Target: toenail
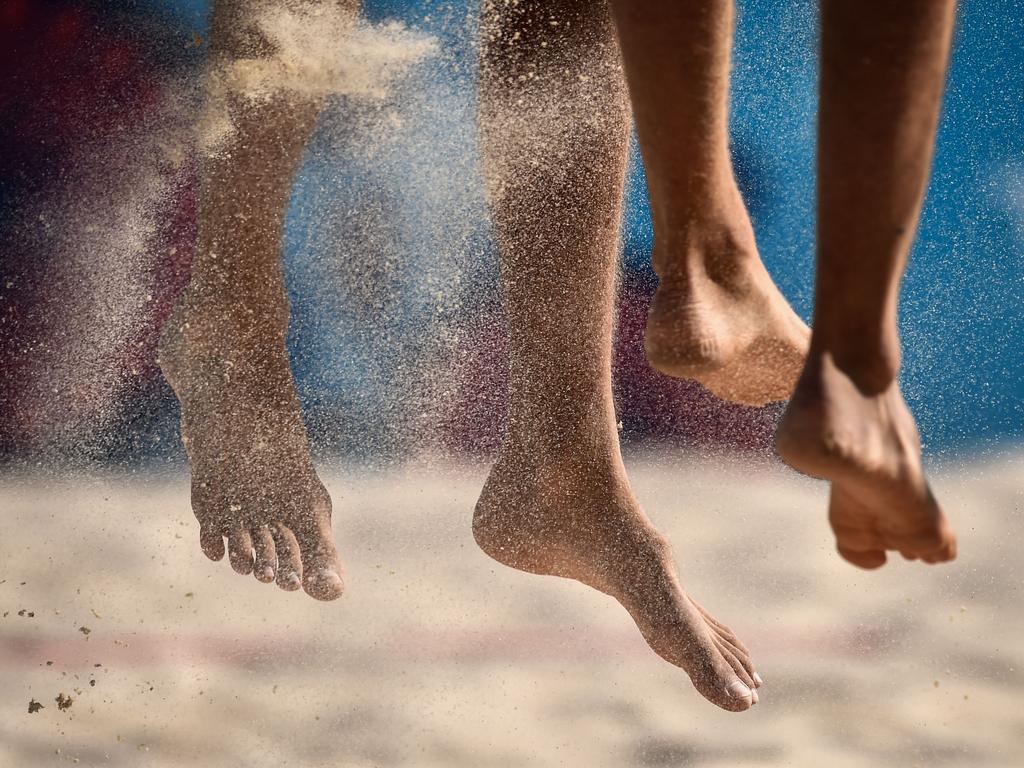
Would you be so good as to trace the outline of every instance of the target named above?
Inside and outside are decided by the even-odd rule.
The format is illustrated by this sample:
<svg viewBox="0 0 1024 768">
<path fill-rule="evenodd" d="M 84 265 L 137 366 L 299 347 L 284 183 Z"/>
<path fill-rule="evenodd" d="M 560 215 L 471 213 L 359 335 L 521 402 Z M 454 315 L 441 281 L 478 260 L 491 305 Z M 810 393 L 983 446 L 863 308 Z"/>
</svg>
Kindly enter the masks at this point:
<svg viewBox="0 0 1024 768">
<path fill-rule="evenodd" d="M 268 566 L 262 570 L 262 574 L 265 579 L 272 580 L 274 577 L 274 569 Z"/>
<path fill-rule="evenodd" d="M 754 681 L 758 686 L 763 685 L 763 680 L 759 675 L 759 674 L 755 672 L 752 677 Z"/>
<path fill-rule="evenodd" d="M 751 689 L 751 694 L 752 704 L 756 704 L 759 702 L 759 698 L 758 694 L 756 690 Z"/>
<path fill-rule="evenodd" d="M 751 689 L 746 686 L 742 681 L 736 680 L 728 686 L 727 691 L 731 697 L 739 699 L 752 699 L 752 694 Z"/>
</svg>

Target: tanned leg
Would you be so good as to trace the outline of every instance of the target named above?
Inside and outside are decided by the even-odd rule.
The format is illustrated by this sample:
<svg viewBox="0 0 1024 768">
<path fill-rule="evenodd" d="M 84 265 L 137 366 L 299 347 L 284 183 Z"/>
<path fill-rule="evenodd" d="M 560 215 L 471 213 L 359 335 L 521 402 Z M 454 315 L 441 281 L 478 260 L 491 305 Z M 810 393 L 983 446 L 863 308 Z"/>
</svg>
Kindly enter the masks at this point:
<svg viewBox="0 0 1024 768">
<path fill-rule="evenodd" d="M 924 478 L 917 427 L 896 383 L 900 359 L 897 319 L 898 292 L 923 199 L 941 100 L 955 6 L 954 0 L 907 0 L 903 2 L 824 0 L 822 18 L 821 98 L 819 124 L 818 261 L 814 329 L 809 358 L 777 435 L 778 451 L 794 468 L 833 481 L 829 515 L 841 555 L 855 565 L 872 569 L 885 563 L 887 549 L 932 563 L 954 559 L 957 542 Z"/>
<path fill-rule="evenodd" d="M 741 711 L 756 703 L 759 680 L 744 645 L 682 590 L 668 544 L 640 508 L 627 479 L 617 440 L 610 371 L 621 199 L 627 159 L 629 114 L 611 19 L 603 2 L 522 0 L 518 4 L 484 3 L 480 127 L 489 198 L 500 251 L 510 340 L 510 396 L 506 439 L 475 511 L 473 527 L 477 542 L 492 558 L 523 571 L 573 578 L 616 598 L 627 609 L 653 650 L 684 669 L 702 695 L 727 710 Z"/>
<path fill-rule="evenodd" d="M 771 280 L 758 255 L 753 230 L 733 174 L 729 150 L 727 105 L 734 11 L 731 0 L 612 0 L 648 183 L 654 226 L 654 266 L 660 282 L 648 319 L 645 350 L 652 365 L 668 375 L 696 379 L 723 399 L 754 405 L 787 398 L 793 390 L 808 347 L 810 333 Z"/>
<path fill-rule="evenodd" d="M 301 585 L 313 597 L 329 601 L 343 593 L 342 570 L 331 531 L 331 501 L 314 469 L 285 346 L 289 312 L 280 260 L 283 225 L 292 179 L 319 111 L 319 104 L 282 95 L 258 103 L 232 96 L 227 105 L 235 129 L 227 144 L 201 164 L 198 244 L 190 284 L 163 332 L 158 361 L 181 402 L 183 438 L 192 469 L 192 506 L 200 525 L 200 546 L 211 559 L 224 557 L 224 537 L 233 569 L 292 591 Z M 214 2 L 210 45 L 213 66 L 268 55 L 272 51 L 254 23 L 267 4 L 237 0 Z M 356 13 L 358 0 L 345 0 L 341 10 Z"/>
</svg>

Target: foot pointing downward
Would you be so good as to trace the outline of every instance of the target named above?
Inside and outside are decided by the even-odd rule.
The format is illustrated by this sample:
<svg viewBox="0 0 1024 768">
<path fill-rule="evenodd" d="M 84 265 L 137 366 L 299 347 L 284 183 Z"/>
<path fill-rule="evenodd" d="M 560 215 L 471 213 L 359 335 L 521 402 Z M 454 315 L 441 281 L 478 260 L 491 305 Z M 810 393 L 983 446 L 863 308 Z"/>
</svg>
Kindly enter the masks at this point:
<svg viewBox="0 0 1024 768">
<path fill-rule="evenodd" d="M 507 453 L 499 459 L 486 484 L 474 515 L 473 528 L 477 542 L 489 556 L 511 567 L 528 572 L 572 578 L 616 598 L 627 609 L 650 647 L 667 661 L 686 670 L 698 691 L 715 705 L 730 711 L 744 711 L 757 702 L 760 681 L 747 650 L 730 629 L 713 618 L 681 588 L 669 546 L 636 503 L 622 470 L 602 470 L 573 460 L 538 464 L 535 458 L 514 458 Z"/>
<path fill-rule="evenodd" d="M 864 568 L 878 568 L 886 562 L 886 550 L 899 551 L 904 557 L 934 563 L 949 561 L 956 557 L 956 539 L 927 482 L 921 464 L 921 449 L 916 425 L 894 379 L 885 390 L 875 393 L 864 392 L 827 352 L 810 360 L 776 434 L 777 449 L 785 461 L 800 472 L 832 481 L 829 519 L 837 540 L 838 551 L 847 561 Z"/>
<path fill-rule="evenodd" d="M 228 557 L 234 571 L 291 591 L 302 587 L 313 598 L 332 601 L 343 592 L 342 571 L 331 529 L 331 500 L 314 469 L 284 347 L 272 338 L 255 339 L 239 333 L 230 317 L 191 310 L 184 303 L 177 308 L 162 335 L 159 357 L 161 367 L 182 405 L 182 433 L 192 473 L 192 507 L 200 525 L 200 547 L 212 561 L 224 557 L 226 540 Z"/>
</svg>

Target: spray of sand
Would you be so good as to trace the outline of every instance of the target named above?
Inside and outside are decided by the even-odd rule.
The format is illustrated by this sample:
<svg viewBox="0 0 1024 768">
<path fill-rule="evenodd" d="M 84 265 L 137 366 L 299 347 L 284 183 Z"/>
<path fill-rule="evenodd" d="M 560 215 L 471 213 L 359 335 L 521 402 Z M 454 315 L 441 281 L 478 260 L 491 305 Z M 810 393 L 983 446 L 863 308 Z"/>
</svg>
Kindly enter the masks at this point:
<svg viewBox="0 0 1024 768">
<path fill-rule="evenodd" d="M 34 310 L 39 314 L 32 353 L 17 382 L 21 438 L 39 448 L 55 448 L 65 455 L 102 442 L 103 431 L 120 408 L 119 397 L 138 372 L 136 351 L 147 324 L 153 323 L 154 268 L 160 260 L 161 235 L 181 187 L 199 155 L 217 152 L 232 135 L 230 103 L 239 98 L 258 101 L 281 95 L 304 99 L 342 96 L 368 103 L 383 101 L 408 72 L 437 49 L 436 39 L 394 23 L 385 25 L 353 24 L 337 12 L 309 7 L 267 10 L 258 17 L 258 28 L 276 50 L 269 58 L 222 61 L 208 67 L 205 75 L 193 69 L 166 74 L 160 88 L 161 98 L 143 120 L 80 149 L 69 174 L 20 216 L 18 237 L 26 251 L 49 264 L 45 277 L 45 297 Z"/>
<path fill-rule="evenodd" d="M 261 103 L 281 95 L 307 101 L 321 101 L 326 98 L 341 96 L 370 101 L 381 101 L 387 98 L 395 83 L 408 73 L 408 69 L 437 52 L 437 43 L 434 38 L 417 32 L 398 22 L 376 25 L 353 21 L 349 15 L 327 5 L 302 8 L 272 7 L 256 15 L 255 26 L 274 52 L 259 58 L 239 58 L 216 63 L 207 73 L 205 107 L 198 124 L 200 146 L 207 152 L 217 152 L 232 134 L 231 104 L 238 99 Z"/>
</svg>

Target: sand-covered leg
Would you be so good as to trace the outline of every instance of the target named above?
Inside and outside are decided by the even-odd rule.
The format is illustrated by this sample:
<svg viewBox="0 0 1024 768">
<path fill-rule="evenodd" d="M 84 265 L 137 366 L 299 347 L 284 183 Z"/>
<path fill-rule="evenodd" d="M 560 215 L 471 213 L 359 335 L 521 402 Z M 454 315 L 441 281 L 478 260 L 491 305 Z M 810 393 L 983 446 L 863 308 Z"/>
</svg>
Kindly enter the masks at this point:
<svg viewBox="0 0 1024 768">
<path fill-rule="evenodd" d="M 668 546 L 638 504 L 630 488 L 620 454 L 612 399 L 611 366 L 614 296 L 622 191 L 627 159 L 629 112 L 610 15 L 603 3 L 524 1 L 516 4 L 484 3 L 480 127 L 489 197 L 501 255 L 510 344 L 510 392 L 507 437 L 475 510 L 473 529 L 478 544 L 494 559 L 521 570 L 576 579 L 614 597 L 627 609 L 652 649 L 690 674 L 696 688 L 711 701 L 728 710 L 745 710 L 756 700 L 757 677 L 747 651 L 729 630 L 709 617 L 682 590 Z"/>
<path fill-rule="evenodd" d="M 224 144 L 202 160 L 200 178 L 199 234 L 191 281 L 162 333 L 159 364 L 181 402 L 183 435 L 192 471 L 192 506 L 200 525 L 201 549 L 214 560 L 224 556 L 224 536 L 233 569 L 292 591 L 301 584 L 311 596 L 326 600 L 337 598 L 343 590 L 342 573 L 331 531 L 331 501 L 313 467 L 285 345 L 289 312 L 280 261 L 283 223 L 292 178 L 321 107 L 313 100 L 284 92 L 256 101 L 222 90 L 211 96 L 230 118 L 232 130 Z M 216 69 L 238 59 L 260 58 L 273 52 L 255 23 L 267 3 L 220 0 L 214 4 L 211 34 L 211 66 Z M 345 0 L 333 4 L 354 18 L 358 3 Z"/>
<path fill-rule="evenodd" d="M 954 0 L 914 0 L 893 5 L 882 2 L 848 3 L 831 0 L 823 4 L 821 103 L 819 121 L 819 161 L 818 261 L 814 329 L 809 359 L 776 436 L 779 452 L 794 468 L 832 481 L 830 519 L 842 557 L 867 569 L 883 565 L 888 549 L 931 563 L 955 558 L 956 539 L 928 485 L 921 464 L 921 448 L 916 425 L 896 382 L 900 359 L 897 313 L 898 292 L 924 195 L 940 105 L 954 13 Z"/>
<path fill-rule="evenodd" d="M 721 398 L 753 405 L 789 398 L 805 358 L 810 334 L 771 279 L 758 254 L 753 229 L 735 179 L 730 159 L 727 108 L 734 10 L 732 0 L 612 0 L 613 9 L 646 171 L 654 226 L 654 266 L 660 282 L 649 314 L 645 343 L 648 359 L 654 367 L 671 376 L 696 379 Z"/>
</svg>

